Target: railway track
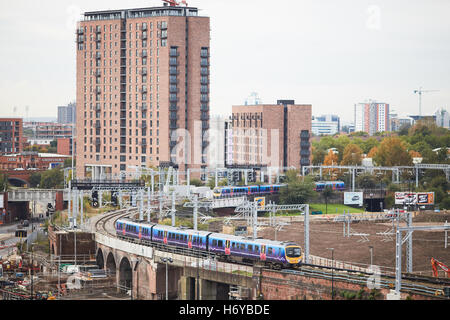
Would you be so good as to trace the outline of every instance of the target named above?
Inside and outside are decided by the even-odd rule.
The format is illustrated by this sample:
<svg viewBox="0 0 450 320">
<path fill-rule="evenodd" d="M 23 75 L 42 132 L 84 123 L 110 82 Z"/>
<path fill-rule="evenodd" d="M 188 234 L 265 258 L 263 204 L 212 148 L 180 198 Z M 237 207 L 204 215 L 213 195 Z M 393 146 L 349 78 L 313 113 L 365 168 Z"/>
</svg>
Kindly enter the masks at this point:
<svg viewBox="0 0 450 320">
<path fill-rule="evenodd" d="M 348 269 L 333 268 L 319 265 L 308 264 L 304 264 L 298 269 L 288 269 L 274 270 L 288 274 L 294 274 L 311 277 L 329 279 L 345 281 L 353 283 L 366 285 L 369 281 L 373 281 L 374 275 L 370 273 Z M 406 291 L 415 293 L 433 295 L 443 295 L 443 287 L 450 286 L 450 279 L 429 277 L 411 274 L 402 274 L 402 291 Z M 204 259 L 212 259 L 217 261 L 228 262 L 217 255 L 189 249 L 137 240 L 119 237 L 119 239 L 132 243 L 149 246 L 162 251 L 196 257 Z M 137 209 L 133 208 L 128 208 L 113 213 L 99 219 L 95 224 L 95 230 L 117 237 L 115 233 L 107 230 L 106 225 L 109 221 L 115 219 L 114 221 L 122 217 L 137 213 Z M 393 289 L 395 286 L 395 275 L 381 274 L 378 280 L 377 285 L 381 288 Z M 253 266 L 249 263 L 235 262 L 235 263 L 247 266 Z M 262 268 L 266 270 L 272 271 L 274 269 Z"/>
<path fill-rule="evenodd" d="M 325 279 L 339 281 L 339 280 L 362 285 L 366 285 L 370 282 L 380 288 L 384 288 L 391 289 L 395 288 L 395 276 L 382 274 L 380 276 L 374 284 L 375 279 L 374 274 L 351 270 L 349 269 L 339 269 L 317 265 L 305 264 L 299 270 L 289 269 L 282 269 L 281 272 L 288 274 L 296 274 L 298 275 Z M 432 295 L 432 296 L 443 295 L 443 287 L 450 286 L 450 279 L 426 277 L 410 274 L 402 275 L 402 291 L 406 291 L 414 293 Z"/>
<path fill-rule="evenodd" d="M 123 217 L 128 216 L 132 214 L 137 212 L 137 209 L 133 208 L 132 209 L 128 208 L 126 209 L 122 209 L 111 214 L 105 216 L 99 219 L 95 224 L 95 230 L 98 231 L 111 235 L 116 236 L 116 234 L 108 231 L 106 228 L 106 223 L 111 220 L 115 218 L 117 218 L 114 220 L 116 220 Z"/>
</svg>

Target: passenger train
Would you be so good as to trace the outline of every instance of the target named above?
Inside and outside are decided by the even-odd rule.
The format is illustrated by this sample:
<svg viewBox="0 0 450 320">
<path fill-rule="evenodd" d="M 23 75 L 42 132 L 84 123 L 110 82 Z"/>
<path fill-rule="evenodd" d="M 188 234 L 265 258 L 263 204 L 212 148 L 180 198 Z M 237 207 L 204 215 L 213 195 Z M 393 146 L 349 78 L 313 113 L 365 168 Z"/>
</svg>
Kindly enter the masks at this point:
<svg viewBox="0 0 450 320">
<path fill-rule="evenodd" d="M 323 181 L 321 182 L 317 182 L 316 181 L 314 190 L 319 192 L 323 190 L 326 186 L 331 186 L 333 190 L 338 191 L 344 191 L 345 189 L 345 183 L 342 181 Z"/>
<path fill-rule="evenodd" d="M 263 185 L 241 186 L 221 187 L 217 187 L 213 189 L 213 195 L 215 198 L 226 197 L 249 195 L 273 194 L 279 193 L 281 188 L 286 185 L 282 185 L 276 184 L 278 185 Z"/>
<path fill-rule="evenodd" d="M 190 249 L 194 249 L 215 254 L 225 261 L 234 262 L 261 262 L 270 267 L 297 267 L 301 265 L 302 261 L 302 251 L 300 246 L 294 243 L 275 241 L 263 239 L 251 239 L 244 237 L 205 231 L 199 231 L 145 222 L 137 222 L 127 218 L 117 219 L 115 225 L 116 233 L 119 238 L 140 242 L 144 241 L 164 245 Z"/>
</svg>

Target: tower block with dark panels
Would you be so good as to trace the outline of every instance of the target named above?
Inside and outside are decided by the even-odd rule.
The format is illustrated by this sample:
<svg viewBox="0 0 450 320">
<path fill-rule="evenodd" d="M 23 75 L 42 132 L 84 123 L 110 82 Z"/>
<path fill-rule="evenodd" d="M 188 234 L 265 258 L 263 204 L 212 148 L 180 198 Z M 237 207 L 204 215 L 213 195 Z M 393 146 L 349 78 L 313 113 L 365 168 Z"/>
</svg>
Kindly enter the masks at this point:
<svg viewBox="0 0 450 320">
<path fill-rule="evenodd" d="M 310 140 L 311 132 L 312 106 L 308 104 L 298 105 L 292 100 L 278 100 L 276 104 L 265 104 L 233 106 L 232 110 L 233 142 L 233 162 L 237 165 L 246 165 L 280 167 L 294 167 L 298 169 L 302 167 L 310 164 L 311 150 L 311 144 Z"/>
<path fill-rule="evenodd" d="M 176 164 L 181 169 L 206 167 L 206 132 L 209 127 L 209 70 L 210 48 L 210 17 L 199 17 L 197 8 L 172 6 L 150 8 L 86 12 L 76 31 L 77 50 L 77 178 L 115 178 L 122 171 L 135 172 L 131 167 L 147 167 L 170 163 Z"/>
</svg>

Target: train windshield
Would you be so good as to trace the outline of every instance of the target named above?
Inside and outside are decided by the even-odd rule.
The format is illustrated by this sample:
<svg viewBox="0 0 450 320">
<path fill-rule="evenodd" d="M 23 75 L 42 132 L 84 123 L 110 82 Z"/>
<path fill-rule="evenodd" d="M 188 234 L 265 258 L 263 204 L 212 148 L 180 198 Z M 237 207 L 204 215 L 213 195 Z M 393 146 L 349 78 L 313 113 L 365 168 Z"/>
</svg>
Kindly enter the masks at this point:
<svg viewBox="0 0 450 320">
<path fill-rule="evenodd" d="M 291 257 L 293 258 L 302 256 L 301 255 L 301 251 L 300 247 L 296 247 L 292 246 L 294 247 L 287 247 L 286 249 L 286 253 L 287 257 Z"/>
</svg>

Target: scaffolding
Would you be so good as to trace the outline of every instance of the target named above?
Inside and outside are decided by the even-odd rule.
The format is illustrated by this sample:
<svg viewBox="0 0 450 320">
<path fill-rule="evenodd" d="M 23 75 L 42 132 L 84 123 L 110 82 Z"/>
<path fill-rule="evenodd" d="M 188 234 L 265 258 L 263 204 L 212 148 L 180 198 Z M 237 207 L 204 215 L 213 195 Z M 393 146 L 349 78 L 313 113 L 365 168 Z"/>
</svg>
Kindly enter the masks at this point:
<svg viewBox="0 0 450 320">
<path fill-rule="evenodd" d="M 446 224 L 442 225 L 426 226 L 412 226 L 411 223 L 405 227 L 397 227 L 396 234 L 396 267 L 395 290 L 395 294 L 398 298 L 400 295 L 400 291 L 402 286 L 401 282 L 402 278 L 402 245 L 405 241 L 412 242 L 412 235 L 413 231 L 422 231 L 445 230 L 450 230 L 450 225 Z M 407 250 L 407 260 L 409 256 L 409 260 L 407 263 L 408 272 L 412 272 L 412 246 L 411 244 Z M 402 238 L 403 231 L 407 233 L 404 238 Z M 411 215 L 408 220 L 411 222 Z"/>
<path fill-rule="evenodd" d="M 304 177 L 309 170 L 311 174 L 314 169 L 319 169 L 320 178 L 322 179 L 323 169 L 331 169 L 348 170 L 352 177 L 352 191 L 356 190 L 355 189 L 355 176 L 358 171 L 368 172 L 379 171 L 388 171 L 392 172 L 392 181 L 395 181 L 396 184 L 400 183 L 399 178 L 401 171 L 406 170 L 414 170 L 415 174 L 415 179 L 416 187 L 418 187 L 419 178 L 419 174 L 420 170 L 443 170 L 445 174 L 448 182 L 450 179 L 450 165 L 446 164 L 416 164 L 413 166 L 394 166 L 390 167 L 376 166 L 340 166 L 336 165 L 326 166 L 318 165 L 302 166 L 302 174 Z"/>
</svg>

